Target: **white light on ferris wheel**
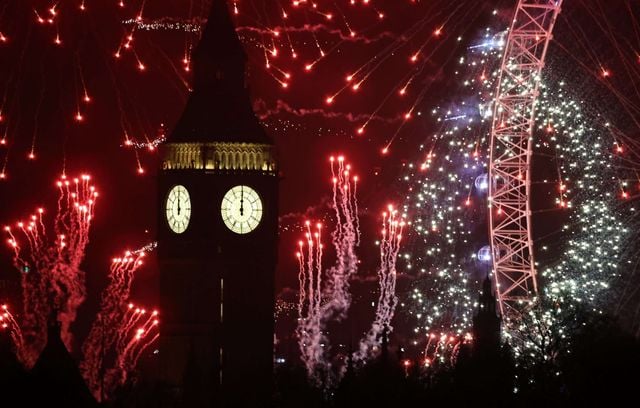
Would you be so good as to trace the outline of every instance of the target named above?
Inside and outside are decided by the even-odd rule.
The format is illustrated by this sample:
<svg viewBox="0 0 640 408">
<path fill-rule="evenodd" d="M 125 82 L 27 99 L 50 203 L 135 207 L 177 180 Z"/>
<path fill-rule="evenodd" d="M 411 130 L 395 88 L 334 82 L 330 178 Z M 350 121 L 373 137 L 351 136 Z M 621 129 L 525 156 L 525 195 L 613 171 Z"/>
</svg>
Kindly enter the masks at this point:
<svg viewBox="0 0 640 408">
<path fill-rule="evenodd" d="M 478 176 L 475 181 L 474 183 L 477 190 L 482 191 L 486 191 L 489 187 L 488 183 L 489 177 L 487 173 Z"/>
<path fill-rule="evenodd" d="M 491 250 L 490 246 L 486 245 L 488 246 L 484 246 L 478 251 L 477 256 L 478 260 L 482 262 L 491 262 L 492 259 L 491 254 Z"/>
</svg>

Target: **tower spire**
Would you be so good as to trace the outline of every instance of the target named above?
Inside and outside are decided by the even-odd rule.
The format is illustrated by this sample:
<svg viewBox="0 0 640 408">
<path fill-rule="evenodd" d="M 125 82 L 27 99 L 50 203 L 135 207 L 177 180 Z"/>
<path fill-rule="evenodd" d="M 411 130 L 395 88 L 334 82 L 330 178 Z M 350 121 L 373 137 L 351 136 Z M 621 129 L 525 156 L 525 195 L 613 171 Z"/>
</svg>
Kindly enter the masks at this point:
<svg viewBox="0 0 640 408">
<path fill-rule="evenodd" d="M 168 139 L 169 143 L 243 142 L 271 144 L 270 140 L 262 128 L 253 111 L 246 83 L 246 54 L 238 36 L 228 8 L 227 0 L 213 0 L 207 23 L 203 30 L 200 41 L 192 56 L 193 68 L 192 90 L 185 108 L 173 131 Z"/>
<path fill-rule="evenodd" d="M 222 74 L 225 80 L 235 79 L 241 82 L 232 84 L 236 87 L 244 88 L 244 73 L 247 58 L 243 47 L 237 35 L 235 27 L 228 10 L 227 0 L 213 0 L 208 18 L 199 42 L 193 54 L 194 70 L 194 78 L 193 85 L 194 89 L 206 86 L 211 80 L 216 79 Z"/>
<path fill-rule="evenodd" d="M 493 290 L 491 279 L 488 271 L 482 286 L 482 292 L 479 298 L 479 305 L 477 314 L 473 317 L 473 353 L 477 355 L 480 354 L 489 354 L 499 352 L 501 342 L 500 338 L 501 334 L 501 317 L 497 314 L 496 301 L 496 297 Z"/>
</svg>

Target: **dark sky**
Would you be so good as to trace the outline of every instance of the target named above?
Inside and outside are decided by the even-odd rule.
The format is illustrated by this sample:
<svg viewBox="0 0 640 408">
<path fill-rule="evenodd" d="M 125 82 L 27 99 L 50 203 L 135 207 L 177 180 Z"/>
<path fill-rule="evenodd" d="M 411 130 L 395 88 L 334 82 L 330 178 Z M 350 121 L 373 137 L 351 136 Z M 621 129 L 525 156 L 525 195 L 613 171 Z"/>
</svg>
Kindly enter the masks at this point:
<svg viewBox="0 0 640 408">
<path fill-rule="evenodd" d="M 451 74 L 457 59 L 487 25 L 499 30 L 507 26 L 513 1 L 383 0 L 352 6 L 349 1 L 320 2 L 317 12 L 304 5 L 295 8 L 283 0 L 240 0 L 237 22 L 250 59 L 250 83 L 255 105 L 279 148 L 283 175 L 281 186 L 281 260 L 277 276 L 280 288 L 297 284 L 293 252 L 306 209 L 319 206 L 314 216 L 323 216 L 322 204 L 330 189 L 327 158 L 331 154 L 346 153 L 362 178 L 360 197 L 364 229 L 373 233 L 379 211 L 388 201 L 399 201 L 404 194 L 397 180 L 404 162 L 416 160 L 416 148 L 434 128 L 427 115 L 415 118 L 402 128 L 386 157 L 379 152 L 398 130 L 401 116 L 416 102 L 415 113 L 451 103 L 458 85 Z M 123 9 L 115 2 L 86 2 L 87 11 L 78 10 L 80 0 L 59 3 L 54 23 L 38 24 L 37 14 L 47 19 L 51 1 L 0 1 L 0 32 L 9 39 L 0 45 L 0 105 L 4 119 L 0 126 L 0 135 L 6 132 L 8 147 L 0 147 L 0 160 L 6 160 L 6 180 L 0 182 L 0 223 L 11 223 L 40 206 L 52 208 L 56 195 L 53 183 L 64 168 L 69 175 L 85 171 L 92 174 L 101 194 L 84 268 L 88 273 L 89 296 L 80 317 L 78 331 L 83 332 L 97 305 L 99 289 L 104 285 L 109 259 L 124 249 L 140 247 L 155 238 L 155 154 L 143 148 L 137 151 L 144 174 L 140 176 L 134 150 L 123 147 L 124 129 L 136 140 L 154 139 L 161 123 L 171 130 L 186 100 L 189 77 L 181 62 L 188 44 L 197 42 L 197 35 L 185 29 L 166 29 L 166 24 L 199 22 L 207 13 L 207 0 L 147 2 L 143 14 L 143 22 L 165 22 L 165 28 L 135 31 L 132 51 L 123 48 L 119 60 L 113 56 L 132 26 L 123 22 L 136 16 L 142 1 L 127 0 Z M 137 274 L 134 299 L 147 304 L 156 304 L 156 267 L 151 263 Z M 345 76 L 367 63 L 363 71 L 372 73 L 356 94 L 347 88 L 329 107 L 324 100 L 345 85 Z M 272 30 L 283 25 L 281 4 L 289 15 L 285 26 L 303 28 L 288 32 L 298 57 L 293 60 L 285 30 L 276 38 Z M 383 100 L 415 72 L 408 98 Z M 0 276 L 13 276 L 9 249 L 0 251 Z M 271 47 L 275 38 L 279 52 L 266 70 L 264 45 Z M 356 131 L 374 110 L 376 115 L 361 136 Z M 365 262 L 374 239 L 371 235 L 362 243 Z M 418 63 L 412 64 L 409 57 L 424 44 Z M 319 58 L 319 46 L 327 55 L 307 71 L 304 67 Z M 84 85 L 91 96 L 91 103 L 83 103 Z M 79 123 L 74 119 L 79 107 L 84 119 Z M 35 160 L 27 159 L 33 144 Z M 288 83 L 286 90 L 273 76 Z M 352 29 L 358 41 L 348 40 Z M 62 44 L 53 43 L 58 32 Z M 141 73 L 137 58 L 146 66 Z M 404 45 L 393 49 L 398 38 Z M 284 79 L 283 71 L 291 74 L 290 80 Z M 432 38 L 439 27 L 442 35 Z"/>
</svg>

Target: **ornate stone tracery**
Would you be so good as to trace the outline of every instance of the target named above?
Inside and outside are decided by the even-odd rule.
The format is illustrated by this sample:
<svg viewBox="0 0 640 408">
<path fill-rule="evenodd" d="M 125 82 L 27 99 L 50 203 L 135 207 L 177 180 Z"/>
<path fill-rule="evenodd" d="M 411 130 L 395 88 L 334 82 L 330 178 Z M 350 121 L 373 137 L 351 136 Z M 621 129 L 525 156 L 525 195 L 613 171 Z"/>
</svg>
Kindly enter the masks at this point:
<svg viewBox="0 0 640 408">
<path fill-rule="evenodd" d="M 162 165 L 163 170 L 181 170 L 230 171 L 253 171 L 271 174 L 276 174 L 277 168 L 275 150 L 272 145 L 249 143 L 221 143 L 168 143 L 163 146 L 162 153 L 163 158 Z"/>
</svg>

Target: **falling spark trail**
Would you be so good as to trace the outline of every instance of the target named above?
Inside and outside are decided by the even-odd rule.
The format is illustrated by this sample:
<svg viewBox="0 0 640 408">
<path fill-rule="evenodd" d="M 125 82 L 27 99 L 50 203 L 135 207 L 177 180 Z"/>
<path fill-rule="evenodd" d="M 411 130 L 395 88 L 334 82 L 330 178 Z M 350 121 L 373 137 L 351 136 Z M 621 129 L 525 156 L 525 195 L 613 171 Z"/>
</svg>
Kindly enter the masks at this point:
<svg viewBox="0 0 640 408">
<path fill-rule="evenodd" d="M 140 311 L 135 321 L 137 322 L 143 319 L 141 323 L 136 327 L 128 322 L 118 330 L 117 334 L 118 340 L 116 343 L 116 359 L 113 367 L 106 372 L 106 376 L 107 390 L 112 393 L 118 386 L 122 386 L 127 380 L 130 374 L 134 371 L 139 360 L 144 351 L 159 338 L 159 314 L 157 310 L 147 314 L 143 309 L 135 309 Z"/>
<path fill-rule="evenodd" d="M 0 306 L 0 331 L 8 330 L 15 348 L 16 356 L 19 361 L 24 361 L 24 341 L 21 328 L 9 310 L 7 304 Z"/>
<path fill-rule="evenodd" d="M 101 387 L 101 376 L 105 363 L 104 359 L 107 351 L 112 349 L 115 343 L 122 337 L 118 331 L 119 324 L 126 318 L 130 311 L 131 305 L 125 309 L 122 304 L 129 296 L 135 272 L 143 265 L 143 260 L 147 253 L 155 249 L 155 244 L 150 244 L 138 250 L 126 252 L 123 257 L 113 259 L 109 275 L 109 283 L 102 295 L 100 310 L 82 347 L 83 359 L 80 365 L 80 369 L 90 389 L 98 399 L 103 393 Z M 134 324 L 133 320 L 127 319 L 123 328 L 125 333 Z"/>
<path fill-rule="evenodd" d="M 344 373 L 345 367 L 332 367 L 330 355 L 330 341 L 325 330 L 328 324 L 342 321 L 346 318 L 352 302 L 349 283 L 357 273 L 359 261 L 356 252 L 360 239 L 357 194 L 357 176 L 352 175 L 352 167 L 341 157 L 331 157 L 332 197 L 330 206 L 335 218 L 335 226 L 330 238 L 336 254 L 335 263 L 325 271 L 322 262 L 323 255 L 322 232 L 323 227 L 319 222 L 313 230 L 310 220 L 305 223 L 305 240 L 298 242 L 299 292 L 297 332 L 302 361 L 305 365 L 308 377 L 318 386 L 330 387 L 336 384 Z M 380 293 L 374 322 L 370 331 L 362 341 L 361 350 L 355 355 L 360 363 L 373 354 L 369 351 L 380 342 L 380 334 L 385 327 L 390 328 L 397 301 L 395 290 L 396 284 L 396 266 L 404 224 L 403 217 L 390 205 L 383 216 L 383 236 L 380 249 L 380 265 L 378 272 Z"/>
<path fill-rule="evenodd" d="M 350 286 L 349 281 L 357 271 L 358 259 L 355 252 L 359 239 L 356 208 L 357 202 L 355 183 L 357 179 L 350 174 L 352 167 L 344 162 L 344 157 L 331 158 L 331 169 L 333 188 L 331 206 L 336 219 L 336 227 L 331 235 L 336 254 L 336 263 L 324 272 L 322 267 L 323 245 L 321 241 L 322 224 L 317 224 L 315 232 L 311 232 L 311 222 L 306 221 L 306 255 L 304 249 L 305 243 L 300 241 L 297 255 L 299 262 L 299 279 L 301 286 L 299 304 L 298 336 L 302 359 L 307 369 L 308 376 L 319 383 L 326 383 L 327 378 L 318 377 L 320 370 L 327 377 L 329 366 L 326 356 L 328 349 L 328 340 L 325 336 L 324 331 L 329 321 L 342 321 L 347 315 L 351 302 Z M 323 283 L 323 274 L 326 274 L 326 282 Z"/>
<path fill-rule="evenodd" d="M 380 291 L 377 305 L 375 318 L 369 331 L 360 342 L 360 348 L 354 355 L 354 360 L 359 362 L 371 356 L 376 347 L 380 345 L 380 337 L 385 330 L 391 331 L 393 327 L 391 325 L 398 299 L 396 295 L 396 262 L 400 249 L 403 228 L 405 224 L 395 208 L 389 204 L 388 212 L 383 213 L 382 238 L 380 245 L 380 265 L 378 270 L 379 286 Z"/>
</svg>

